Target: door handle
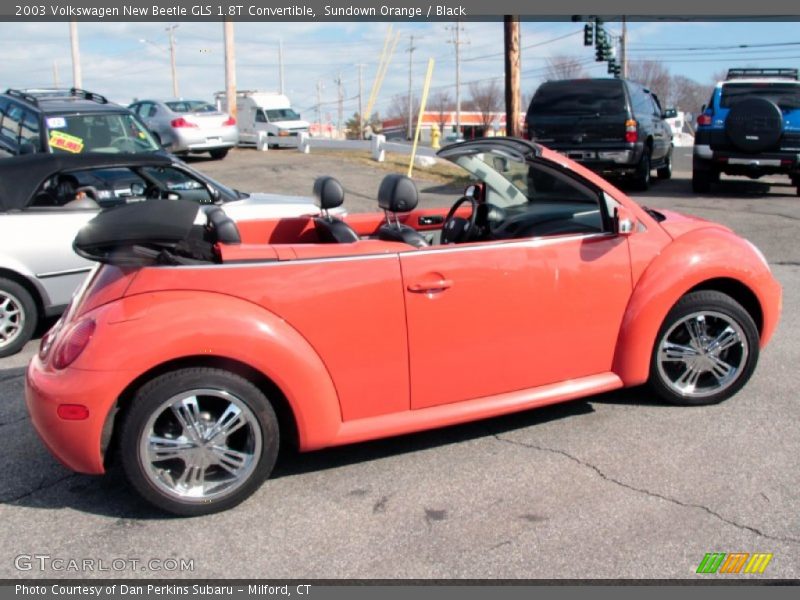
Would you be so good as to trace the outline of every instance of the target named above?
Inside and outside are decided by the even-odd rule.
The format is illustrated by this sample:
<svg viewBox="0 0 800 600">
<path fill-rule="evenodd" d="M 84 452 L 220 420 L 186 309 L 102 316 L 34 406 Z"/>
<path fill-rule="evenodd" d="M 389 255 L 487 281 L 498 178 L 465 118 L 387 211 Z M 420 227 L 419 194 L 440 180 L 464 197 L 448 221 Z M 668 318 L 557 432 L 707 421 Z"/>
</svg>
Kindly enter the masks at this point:
<svg viewBox="0 0 800 600">
<path fill-rule="evenodd" d="M 413 283 L 408 285 L 407 288 L 410 292 L 419 293 L 433 292 L 442 291 L 453 286 L 453 281 L 448 279 L 440 279 L 434 281 Z"/>
</svg>

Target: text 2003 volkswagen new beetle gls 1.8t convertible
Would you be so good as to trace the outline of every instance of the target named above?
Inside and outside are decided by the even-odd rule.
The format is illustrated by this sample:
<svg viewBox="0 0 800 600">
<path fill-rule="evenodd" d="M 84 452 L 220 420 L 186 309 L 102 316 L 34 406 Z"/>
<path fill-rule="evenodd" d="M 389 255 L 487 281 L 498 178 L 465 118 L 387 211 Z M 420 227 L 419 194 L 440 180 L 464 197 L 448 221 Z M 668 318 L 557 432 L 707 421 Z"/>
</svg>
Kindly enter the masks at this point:
<svg viewBox="0 0 800 600">
<path fill-rule="evenodd" d="M 375 213 L 333 218 L 326 211 L 343 203 L 344 191 L 335 179 L 322 177 L 314 184 L 322 216 L 233 222 L 217 209 L 206 212 L 189 202 L 142 202 L 101 213 L 75 238 L 76 251 L 101 263 L 41 345 L 28 370 L 26 396 L 33 423 L 49 449 L 67 466 L 82 473 L 103 474 L 108 457 L 117 452 L 130 483 L 145 499 L 174 514 L 197 515 L 231 508 L 254 492 L 272 470 L 281 440 L 292 441 L 303 451 L 434 428 L 537 407 L 646 382 L 656 394 L 675 404 L 698 405 L 720 402 L 737 392 L 749 378 L 780 317 L 781 289 L 757 248 L 725 227 L 704 220 L 642 208 L 606 181 L 554 152 L 520 140 L 499 138 L 450 145 L 439 154 L 467 171 L 475 181 L 449 209 L 418 209 L 415 182 L 400 175 L 386 175 L 377 193 Z"/>
</svg>

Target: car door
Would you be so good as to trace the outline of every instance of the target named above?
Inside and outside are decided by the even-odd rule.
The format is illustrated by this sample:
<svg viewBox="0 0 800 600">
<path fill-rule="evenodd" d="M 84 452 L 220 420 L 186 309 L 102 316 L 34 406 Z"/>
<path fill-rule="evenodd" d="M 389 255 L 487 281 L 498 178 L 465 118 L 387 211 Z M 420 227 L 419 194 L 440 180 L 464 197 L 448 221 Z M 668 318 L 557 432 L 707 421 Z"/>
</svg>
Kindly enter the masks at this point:
<svg viewBox="0 0 800 600">
<path fill-rule="evenodd" d="M 629 257 L 626 239 L 611 233 L 604 197 L 583 183 L 572 182 L 560 172 L 534 164 L 528 180 L 557 175 L 557 183 L 546 186 L 548 193 L 525 189 L 526 202 L 516 208 L 524 221 L 525 211 L 532 210 L 527 236 L 505 241 L 434 247 L 400 255 L 407 314 L 412 408 L 417 409 L 537 387 L 610 371 L 616 339 L 631 289 Z M 495 196 L 509 197 L 507 191 L 495 186 Z M 487 182 L 490 201 L 493 182 Z"/>
<path fill-rule="evenodd" d="M 651 93 L 649 96 L 653 117 L 654 137 L 654 144 L 658 149 L 658 154 L 653 158 L 662 159 L 669 153 L 672 139 L 672 135 L 670 126 L 662 117 L 663 111 L 659 101 L 656 95 Z"/>
</svg>

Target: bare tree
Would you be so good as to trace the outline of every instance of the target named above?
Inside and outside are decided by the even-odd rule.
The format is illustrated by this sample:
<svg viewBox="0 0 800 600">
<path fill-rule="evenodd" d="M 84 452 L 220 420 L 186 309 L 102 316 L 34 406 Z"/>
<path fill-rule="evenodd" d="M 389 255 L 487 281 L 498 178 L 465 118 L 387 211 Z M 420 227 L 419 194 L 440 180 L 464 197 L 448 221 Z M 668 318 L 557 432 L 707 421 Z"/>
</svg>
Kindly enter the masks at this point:
<svg viewBox="0 0 800 600">
<path fill-rule="evenodd" d="M 628 79 L 641 84 L 657 95 L 662 102 L 665 102 L 672 97 L 672 78 L 668 69 L 661 61 L 645 60 L 641 61 L 630 61 L 628 67 Z"/>
<path fill-rule="evenodd" d="M 547 66 L 545 76 L 545 80 L 558 80 L 583 78 L 587 76 L 580 59 L 574 56 L 558 55 L 547 59 Z"/>
<path fill-rule="evenodd" d="M 397 119 L 402 120 L 405 129 L 407 129 L 408 111 L 408 94 L 395 94 L 391 100 L 387 112 L 387 117 L 392 120 Z M 420 102 L 418 96 L 412 95 L 412 107 L 413 115 L 417 115 L 420 107 Z M 410 138 L 413 132 L 406 132 L 406 137 Z"/>
<path fill-rule="evenodd" d="M 672 95 L 669 99 L 669 105 L 683 111 L 695 114 L 699 113 L 701 106 L 708 101 L 713 87 L 701 84 L 694 80 L 681 75 L 675 75 L 672 79 Z"/>
<path fill-rule="evenodd" d="M 504 99 L 503 92 L 495 79 L 483 83 L 479 82 L 472 82 L 468 85 L 472 104 L 475 110 L 481 114 L 481 123 L 485 129 L 489 127 L 495 115 L 501 108 Z"/>
<path fill-rule="evenodd" d="M 454 104 L 449 91 L 445 90 L 441 90 L 433 94 L 430 99 L 429 104 L 433 112 L 435 112 L 437 116 L 437 121 L 441 132 L 443 133 L 449 117 L 449 113 L 454 110 Z"/>
</svg>

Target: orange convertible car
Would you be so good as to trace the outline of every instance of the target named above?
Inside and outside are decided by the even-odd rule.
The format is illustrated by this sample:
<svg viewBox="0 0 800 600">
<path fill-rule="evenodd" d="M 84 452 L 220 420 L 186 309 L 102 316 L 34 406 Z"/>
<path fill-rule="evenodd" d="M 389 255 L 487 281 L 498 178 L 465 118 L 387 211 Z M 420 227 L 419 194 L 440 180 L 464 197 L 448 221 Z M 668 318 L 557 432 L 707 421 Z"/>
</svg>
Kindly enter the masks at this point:
<svg viewBox="0 0 800 600">
<path fill-rule="evenodd" d="M 56 326 L 46 335 L 28 370 L 26 394 L 34 425 L 50 450 L 72 470 L 99 475 L 115 449 L 131 484 L 150 502 L 175 514 L 196 515 L 230 508 L 252 494 L 273 469 L 280 441 L 291 441 L 304 451 L 443 426 L 532 408 L 646 382 L 668 402 L 690 405 L 717 403 L 729 397 L 747 382 L 780 317 L 781 291 L 759 249 L 724 226 L 666 211 L 644 209 L 607 182 L 559 154 L 521 140 L 497 138 L 451 145 L 438 154 L 466 170 L 473 182 L 449 210 L 419 209 L 413 180 L 389 174 L 378 188 L 375 214 L 353 214 L 340 221 L 326 211 L 343 203 L 344 191 L 334 178 L 321 178 L 314 184 L 322 216 L 234 223 L 219 209 L 204 211 L 193 202 L 156 200 L 114 208 L 99 215 L 75 238 L 76 251 L 101 263 Z"/>
</svg>

